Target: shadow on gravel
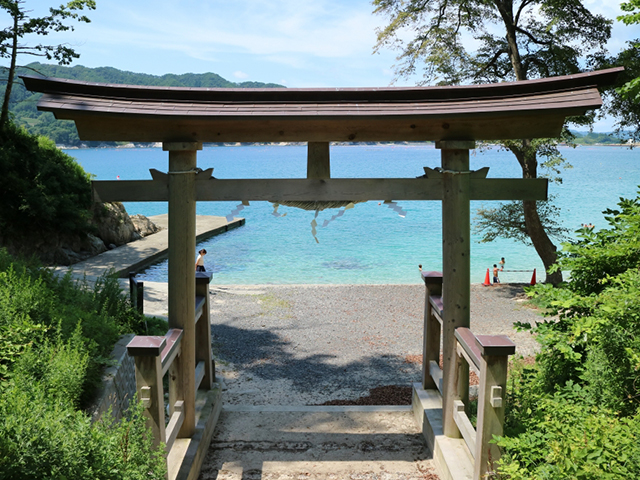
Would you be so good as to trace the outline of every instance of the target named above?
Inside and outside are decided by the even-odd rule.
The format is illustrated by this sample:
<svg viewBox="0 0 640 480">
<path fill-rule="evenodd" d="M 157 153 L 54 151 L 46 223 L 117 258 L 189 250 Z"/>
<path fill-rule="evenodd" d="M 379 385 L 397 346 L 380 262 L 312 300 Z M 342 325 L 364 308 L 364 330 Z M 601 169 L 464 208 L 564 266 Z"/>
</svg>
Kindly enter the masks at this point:
<svg viewBox="0 0 640 480">
<path fill-rule="evenodd" d="M 527 283 L 505 283 L 494 286 L 486 287 L 482 287 L 493 294 L 501 297 L 509 299 L 519 297 L 525 295 L 524 287 L 531 286 Z"/>
<path fill-rule="evenodd" d="M 363 356 L 361 360 L 339 365 L 331 364 L 332 360 L 340 357 L 339 352 L 334 355 L 318 354 L 302 357 L 293 353 L 294 344 L 270 330 L 242 329 L 226 325 L 212 325 L 213 351 L 218 360 L 231 362 L 246 373 L 267 380 L 287 379 L 297 388 L 303 391 L 313 391 L 322 390 L 322 385 L 338 384 L 342 387 L 366 390 L 382 385 L 394 384 L 401 385 L 409 385 L 419 378 L 420 365 L 408 363 L 404 357 L 395 355 Z M 351 347 L 358 348 L 358 344 Z"/>
</svg>

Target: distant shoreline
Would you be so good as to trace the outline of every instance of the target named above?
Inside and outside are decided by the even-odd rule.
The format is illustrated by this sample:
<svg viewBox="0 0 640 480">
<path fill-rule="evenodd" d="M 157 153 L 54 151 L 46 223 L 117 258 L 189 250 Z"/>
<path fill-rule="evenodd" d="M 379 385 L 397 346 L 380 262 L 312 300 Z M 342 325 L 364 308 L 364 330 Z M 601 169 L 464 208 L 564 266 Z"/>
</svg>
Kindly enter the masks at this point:
<svg viewBox="0 0 640 480">
<path fill-rule="evenodd" d="M 56 144 L 56 147 L 61 150 L 100 149 L 137 149 L 162 148 L 162 142 L 151 142 L 149 143 L 129 143 L 117 145 L 112 145 L 90 146 L 85 145 L 77 146 L 69 146 Z M 222 147 L 275 146 L 305 146 L 307 142 L 225 142 L 223 143 L 203 143 L 207 147 Z M 414 146 L 433 145 L 434 141 L 414 142 L 407 141 L 405 142 L 330 142 L 331 145 L 338 146 L 375 146 L 398 145 Z M 640 143 L 621 143 L 611 144 L 597 143 L 595 144 L 576 144 L 576 147 L 618 147 L 633 148 L 640 147 Z M 572 146 L 562 143 L 558 146 L 570 147 Z"/>
</svg>

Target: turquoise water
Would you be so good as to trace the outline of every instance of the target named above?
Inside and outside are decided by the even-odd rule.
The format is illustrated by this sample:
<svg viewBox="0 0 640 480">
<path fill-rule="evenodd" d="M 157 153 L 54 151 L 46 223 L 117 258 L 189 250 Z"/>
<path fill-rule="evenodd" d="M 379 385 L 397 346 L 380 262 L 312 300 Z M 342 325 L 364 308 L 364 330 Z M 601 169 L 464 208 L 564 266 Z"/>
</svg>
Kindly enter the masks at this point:
<svg viewBox="0 0 640 480">
<path fill-rule="evenodd" d="M 417 264 L 428 270 L 441 270 L 441 203 L 434 201 L 400 201 L 399 205 L 407 212 L 405 219 L 377 200 L 356 205 L 326 227 L 318 226 L 318 244 L 312 236 L 310 223 L 315 213 L 293 208 L 280 207 L 279 212 L 288 215 L 277 218 L 272 215 L 273 207 L 267 202 L 253 202 L 238 215 L 247 218 L 245 226 L 208 240 L 197 246 L 207 249 L 207 269 L 213 271 L 215 284 L 356 284 L 415 283 L 419 281 Z M 550 184 L 549 193 L 557 196 L 556 204 L 561 208 L 561 221 L 572 231 L 587 223 L 604 226 L 602 210 L 614 207 L 619 198 L 635 196 L 640 179 L 640 151 L 619 147 L 580 147 L 576 149 L 563 148 L 562 152 L 574 167 L 561 173 L 564 181 L 561 185 Z M 431 145 L 413 145 L 375 146 L 331 146 L 331 177 L 415 177 L 423 174 L 423 167 L 440 167 L 440 152 Z M 206 148 L 198 154 L 198 167 L 205 169 L 213 166 L 216 178 L 304 178 L 306 174 L 306 146 L 239 146 Z M 149 168 L 167 171 L 167 153 L 158 148 L 143 149 L 89 149 L 68 151 L 84 168 L 98 179 L 150 179 Z M 533 247 L 503 239 L 481 245 L 474 234 L 471 252 L 472 282 L 483 282 L 486 269 L 506 257 L 506 267 L 500 278 L 505 282 L 529 281 L 535 267 L 541 280 L 543 267 Z M 490 166 L 489 177 L 520 177 L 521 171 L 513 155 L 496 148 L 471 155 L 471 169 Z M 125 203 L 129 214 L 139 213 L 149 216 L 168 212 L 165 202 Z M 197 214 L 225 216 L 236 206 L 236 202 L 199 202 Z M 149 268 L 142 279 L 166 281 L 167 267 L 165 262 Z M 335 209 L 320 212 L 317 221 L 320 226 L 339 211 Z M 472 201 L 472 218 L 476 208 L 497 203 Z"/>
</svg>

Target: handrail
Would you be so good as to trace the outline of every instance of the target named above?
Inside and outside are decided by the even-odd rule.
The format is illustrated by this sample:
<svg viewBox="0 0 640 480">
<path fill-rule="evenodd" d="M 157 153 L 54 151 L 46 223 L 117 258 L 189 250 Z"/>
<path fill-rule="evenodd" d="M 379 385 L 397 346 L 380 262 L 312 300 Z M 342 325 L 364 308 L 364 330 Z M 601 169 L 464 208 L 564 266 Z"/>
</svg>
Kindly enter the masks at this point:
<svg viewBox="0 0 640 480">
<path fill-rule="evenodd" d="M 204 306 L 206 301 L 206 297 L 202 296 L 196 296 L 195 299 L 195 322 L 198 322 L 202 315 L 203 309 Z"/>
<path fill-rule="evenodd" d="M 459 327 L 455 330 L 454 334 L 460 346 L 461 346 L 469 364 L 474 366 L 479 372 L 480 366 L 481 351 L 477 343 L 476 337 L 469 328 L 463 327 Z"/>
<path fill-rule="evenodd" d="M 183 335 L 183 330 L 174 328 L 169 330 L 165 336 L 166 340 L 166 345 L 161 353 L 162 375 L 164 376 L 180 351 L 181 340 Z"/>
<path fill-rule="evenodd" d="M 430 295 L 429 300 L 434 310 L 432 310 L 433 315 L 434 315 L 442 325 L 443 307 L 442 295 Z"/>
</svg>

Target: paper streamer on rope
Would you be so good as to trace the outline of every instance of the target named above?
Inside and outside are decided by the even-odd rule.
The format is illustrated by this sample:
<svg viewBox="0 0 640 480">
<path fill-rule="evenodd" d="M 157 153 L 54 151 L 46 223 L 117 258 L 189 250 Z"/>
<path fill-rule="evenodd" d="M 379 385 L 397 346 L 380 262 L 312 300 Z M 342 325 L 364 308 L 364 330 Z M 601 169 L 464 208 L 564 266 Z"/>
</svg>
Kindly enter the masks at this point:
<svg viewBox="0 0 640 480">
<path fill-rule="evenodd" d="M 227 222 L 232 222 L 235 216 L 239 214 L 239 212 L 243 210 L 245 206 L 250 206 L 249 202 L 247 201 L 242 201 L 242 203 L 238 204 L 226 217 Z"/>
<path fill-rule="evenodd" d="M 316 228 L 318 224 L 317 223 L 316 219 L 319 213 L 319 212 L 318 208 L 315 212 L 314 218 L 311 223 L 312 228 L 311 231 L 312 235 L 316 242 L 316 243 L 320 243 L 317 237 L 317 230 Z"/>
<path fill-rule="evenodd" d="M 390 201 L 385 201 L 384 203 L 390 208 L 396 212 L 400 217 L 405 218 L 407 212 L 402 209 L 397 203 L 398 202 Z"/>
<path fill-rule="evenodd" d="M 287 213 L 281 214 L 278 211 L 279 206 L 281 206 L 277 203 L 275 203 L 273 204 L 274 208 L 272 215 L 275 217 L 283 217 L 287 215 Z"/>
<path fill-rule="evenodd" d="M 354 208 L 354 203 L 350 203 L 347 205 L 341 210 L 336 214 L 332 216 L 329 220 L 324 220 L 322 227 L 327 227 L 331 222 L 344 215 L 345 211 L 349 209 Z"/>
</svg>

